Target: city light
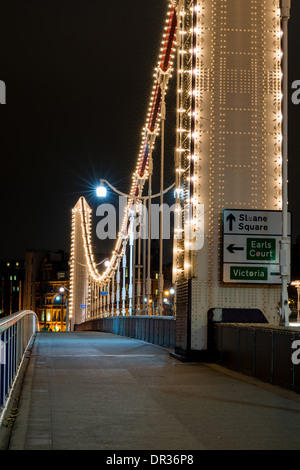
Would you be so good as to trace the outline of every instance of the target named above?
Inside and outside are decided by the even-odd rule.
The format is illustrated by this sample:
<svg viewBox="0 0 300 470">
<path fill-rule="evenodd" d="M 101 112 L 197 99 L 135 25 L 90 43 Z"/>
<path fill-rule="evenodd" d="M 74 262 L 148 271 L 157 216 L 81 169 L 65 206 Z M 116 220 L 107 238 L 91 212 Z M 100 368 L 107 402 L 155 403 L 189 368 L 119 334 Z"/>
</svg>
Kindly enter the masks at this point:
<svg viewBox="0 0 300 470">
<path fill-rule="evenodd" d="M 100 185 L 96 188 L 96 191 L 97 197 L 101 198 L 105 198 L 107 194 L 107 190 L 103 183 L 103 182 L 100 181 Z"/>
</svg>

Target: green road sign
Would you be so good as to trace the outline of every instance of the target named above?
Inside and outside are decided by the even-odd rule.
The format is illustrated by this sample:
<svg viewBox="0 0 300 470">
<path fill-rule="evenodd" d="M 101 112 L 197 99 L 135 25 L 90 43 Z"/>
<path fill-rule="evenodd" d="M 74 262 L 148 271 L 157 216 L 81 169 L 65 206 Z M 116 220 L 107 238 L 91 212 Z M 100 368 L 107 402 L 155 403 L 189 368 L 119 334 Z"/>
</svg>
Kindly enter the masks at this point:
<svg viewBox="0 0 300 470">
<path fill-rule="evenodd" d="M 266 267 L 258 267 L 238 266 L 231 266 L 230 269 L 230 279 L 232 280 L 251 281 L 264 281 L 268 280 L 268 268 Z"/>
<path fill-rule="evenodd" d="M 257 261 L 255 260 L 264 261 L 275 261 L 276 257 L 276 239 L 272 238 L 247 238 L 247 260 L 252 261 Z"/>
<path fill-rule="evenodd" d="M 280 244 L 282 237 L 282 211 L 256 210 L 223 209 L 223 282 L 237 284 L 281 284 L 282 281 L 280 271 Z M 288 234 L 291 235 L 291 214 L 289 213 L 289 223 Z"/>
</svg>

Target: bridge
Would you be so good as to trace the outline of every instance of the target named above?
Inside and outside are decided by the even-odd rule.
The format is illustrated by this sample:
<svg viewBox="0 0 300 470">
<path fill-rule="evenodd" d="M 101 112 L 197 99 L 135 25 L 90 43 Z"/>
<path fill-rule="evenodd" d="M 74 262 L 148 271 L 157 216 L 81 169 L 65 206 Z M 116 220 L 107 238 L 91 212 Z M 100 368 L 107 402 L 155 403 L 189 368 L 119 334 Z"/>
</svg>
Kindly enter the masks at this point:
<svg viewBox="0 0 300 470">
<path fill-rule="evenodd" d="M 123 193 L 103 179 L 98 189 L 100 197 L 108 186 L 122 198 L 119 209 L 120 228 L 106 269 L 102 272 L 93 252 L 92 210 L 83 196 L 79 199 L 72 212 L 71 274 L 68 323 L 71 330 L 93 328 L 98 325 L 110 331 L 120 331 L 124 322 L 120 317 L 128 317 L 140 326 L 140 316 L 165 316 L 163 263 L 165 238 L 172 237 L 173 249 L 172 286 L 174 297 L 171 314 L 175 322 L 175 353 L 182 358 L 207 357 L 209 317 L 216 321 L 258 323 L 289 326 L 289 312 L 287 286 L 290 281 L 290 215 L 287 210 L 286 140 L 286 48 L 289 1 L 242 2 L 219 0 L 211 1 L 170 1 L 160 52 L 155 70 L 147 117 L 142 132 L 140 149 L 128 194 Z M 176 142 L 174 153 L 174 203 L 171 207 L 163 202 L 167 190 L 164 186 L 165 123 L 168 114 L 166 104 L 169 80 L 176 80 Z M 159 262 L 157 307 L 153 309 L 154 302 L 151 257 L 153 231 L 159 234 Z M 160 165 L 160 194 L 152 195 L 153 166 Z M 160 196 L 159 221 L 154 216 L 153 197 Z M 102 216 L 110 209 L 104 204 L 96 212 Z M 109 236 L 111 217 L 110 213 L 101 223 L 107 224 Z M 174 213 L 174 224 L 170 227 L 170 212 Z M 160 139 L 158 155 L 155 146 L 158 135 Z M 143 324 L 152 325 L 152 318 Z"/>
<path fill-rule="evenodd" d="M 287 28 L 290 6 L 289 0 L 172 0 L 168 7 L 160 52 L 155 70 L 152 90 L 131 186 L 125 195 L 106 180 L 99 181 L 98 196 L 103 197 L 107 186 L 120 195 L 120 229 L 115 238 L 115 245 L 108 260 L 97 260 L 93 248 L 92 210 L 85 198 L 81 196 L 72 210 L 71 233 L 70 286 L 65 334 L 38 333 L 38 319 L 34 312 L 21 312 L 3 324 L 1 342 L 5 356 L 1 369 L 1 405 L 3 419 L 23 360 L 34 341 L 35 352 L 30 362 L 36 375 L 58 357 L 64 371 L 73 357 L 72 367 L 90 369 L 94 360 L 103 372 L 108 360 L 112 364 L 107 384 L 116 381 L 120 387 L 119 361 L 134 361 L 121 372 L 126 375 L 132 367 L 153 371 L 155 379 L 176 370 L 192 375 L 196 382 L 201 377 L 211 387 L 228 384 L 216 364 L 249 377 L 296 392 L 300 389 L 297 349 L 300 340 L 297 325 L 291 324 L 287 287 L 290 282 L 290 244 L 291 228 L 287 197 Z M 174 151 L 174 184 L 165 188 L 164 166 L 168 87 L 170 80 L 176 80 L 176 143 Z M 171 293 L 173 300 L 167 311 L 164 302 L 164 240 L 170 238 L 173 246 Z M 159 266 L 156 306 L 153 291 L 151 256 L 153 233 L 159 240 Z M 153 169 L 158 159 L 155 145 L 159 139 L 160 194 L 153 194 Z M 203 435 L 199 443 L 191 439 L 185 448 L 213 448 L 216 442 L 205 442 Z M 291 406 L 283 402 L 280 406 L 289 416 L 299 412 L 298 405 Z M 175 203 L 171 207 L 165 204 L 165 194 L 172 189 Z M 113 234 L 115 228 L 109 213 L 99 230 L 106 224 Z M 53 440 L 47 430 L 45 440 L 39 445 L 53 448 Z M 284 445 L 288 448 L 298 447 L 291 432 Z M 236 448 L 259 446 L 259 439 L 246 444 L 240 441 Z M 24 434 L 21 439 L 25 449 L 35 445 Z M 178 431 L 169 447 L 175 449 L 180 444 Z M 98 215 L 104 216 L 109 207 L 99 205 Z M 113 433 L 104 446 L 115 446 Z M 154 198 L 161 200 L 158 212 L 153 203 Z M 148 445 L 159 446 L 153 435 Z M 69 385 L 77 387 L 70 372 Z M 175 392 L 170 384 L 165 386 L 171 394 Z M 87 353 L 77 352 L 80 344 Z M 25 325 L 20 323 L 21 318 L 29 319 Z M 135 446 L 125 439 L 124 446 Z M 172 212 L 175 223 L 169 223 Z M 85 392 L 93 394 L 93 386 Z M 195 394 L 200 397 L 202 392 L 196 389 Z M 127 348 L 138 353 L 126 353 Z M 95 383 L 101 378 L 96 374 Z"/>
<path fill-rule="evenodd" d="M 104 450 L 98 457 L 104 463 L 102 457 L 113 457 L 112 449 L 117 456 L 129 455 L 129 449 L 134 457 L 150 458 L 150 454 L 160 455 L 172 451 L 181 458 L 187 454 L 197 462 L 200 457 L 194 450 L 254 450 L 299 449 L 299 422 L 300 402 L 297 394 L 237 373 L 214 364 L 183 362 L 172 357 L 169 350 L 132 338 L 99 332 L 38 332 L 23 365 L 25 370 L 21 370 L 22 386 L 17 383 L 12 398 L 12 403 L 5 416 L 5 423 L 14 423 L 12 428 L 2 427 L 0 431 L 0 441 L 10 450 Z M 151 452 L 144 454 L 145 449 Z"/>
</svg>

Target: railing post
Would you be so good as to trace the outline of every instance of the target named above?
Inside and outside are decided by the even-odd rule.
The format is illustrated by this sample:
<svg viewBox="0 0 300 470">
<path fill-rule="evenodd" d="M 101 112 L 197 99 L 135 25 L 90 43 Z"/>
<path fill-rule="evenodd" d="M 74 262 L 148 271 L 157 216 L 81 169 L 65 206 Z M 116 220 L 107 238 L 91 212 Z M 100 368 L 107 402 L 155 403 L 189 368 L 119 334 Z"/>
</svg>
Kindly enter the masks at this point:
<svg viewBox="0 0 300 470">
<path fill-rule="evenodd" d="M 107 299 L 106 295 L 103 296 L 104 312 L 104 317 L 106 317 L 107 309 L 106 311 L 107 307 L 106 305 L 107 303 Z M 104 288 L 104 292 L 106 292 L 107 286 L 105 281 Z"/>
<path fill-rule="evenodd" d="M 102 307 L 102 301 L 103 301 L 101 293 L 102 291 L 102 284 L 100 284 L 99 297 L 100 297 L 99 302 L 99 309 L 100 317 L 101 319 L 103 314 Z"/>
<path fill-rule="evenodd" d="M 111 278 L 109 278 L 107 285 L 107 316 L 111 315 L 110 314 L 111 300 L 110 292 L 111 288 Z"/>
</svg>

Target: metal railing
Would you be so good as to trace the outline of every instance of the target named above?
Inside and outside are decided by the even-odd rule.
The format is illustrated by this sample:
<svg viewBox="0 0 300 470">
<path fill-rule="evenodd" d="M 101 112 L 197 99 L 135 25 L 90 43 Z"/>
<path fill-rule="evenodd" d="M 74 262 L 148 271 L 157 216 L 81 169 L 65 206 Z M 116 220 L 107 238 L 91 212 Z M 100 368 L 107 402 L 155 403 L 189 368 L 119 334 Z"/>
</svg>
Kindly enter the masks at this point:
<svg viewBox="0 0 300 470">
<path fill-rule="evenodd" d="M 38 318 L 33 311 L 24 310 L 16 313 L 7 317 L 0 319 L 0 423 L 2 422 L 2 418 L 6 408 L 15 381 L 18 375 L 23 359 L 25 353 L 33 336 L 38 329 Z"/>
</svg>

